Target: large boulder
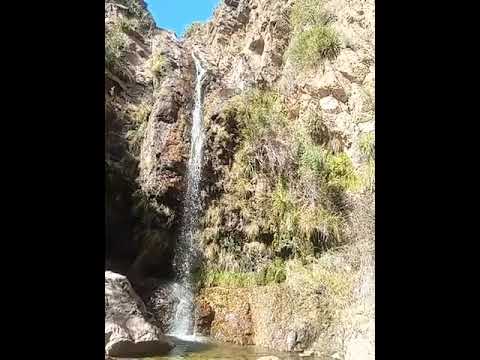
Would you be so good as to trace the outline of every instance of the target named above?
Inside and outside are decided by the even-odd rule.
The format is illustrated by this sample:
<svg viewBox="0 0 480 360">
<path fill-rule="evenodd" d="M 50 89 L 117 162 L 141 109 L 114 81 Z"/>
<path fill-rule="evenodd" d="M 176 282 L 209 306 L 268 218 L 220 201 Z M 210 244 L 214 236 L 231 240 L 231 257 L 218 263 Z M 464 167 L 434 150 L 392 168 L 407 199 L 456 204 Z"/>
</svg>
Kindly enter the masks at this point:
<svg viewBox="0 0 480 360">
<path fill-rule="evenodd" d="M 134 291 L 128 279 L 124 276 L 110 271 L 105 271 L 105 350 L 106 356 L 121 357 L 144 357 L 164 354 L 173 348 L 173 344 L 161 334 L 160 330 L 148 320 L 148 314 L 144 303 Z"/>
</svg>

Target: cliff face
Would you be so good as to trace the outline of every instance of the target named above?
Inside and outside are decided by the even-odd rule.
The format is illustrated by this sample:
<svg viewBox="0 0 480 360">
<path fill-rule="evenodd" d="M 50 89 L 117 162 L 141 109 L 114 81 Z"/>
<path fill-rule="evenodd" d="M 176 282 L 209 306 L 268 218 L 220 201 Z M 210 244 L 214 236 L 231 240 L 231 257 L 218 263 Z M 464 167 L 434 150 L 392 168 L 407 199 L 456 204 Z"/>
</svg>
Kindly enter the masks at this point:
<svg viewBox="0 0 480 360">
<path fill-rule="evenodd" d="M 375 36 L 374 17 L 374 1 L 362 1 L 334 0 L 317 2 L 330 17 L 329 26 L 337 32 L 341 48 L 335 59 L 326 59 L 312 68 L 296 69 L 290 57 L 285 55 L 291 44 L 295 29 L 290 18 L 290 14 L 295 1 L 291 0 L 240 0 L 223 2 L 216 10 L 212 20 L 206 24 L 193 29 L 187 38 L 187 43 L 201 50 L 215 76 L 215 80 L 207 91 L 205 105 L 207 109 L 212 110 L 218 102 L 250 88 L 278 88 L 288 102 L 288 110 L 300 116 L 316 104 L 320 107 L 316 111 L 321 112 L 331 137 L 337 137 L 342 140 L 342 146 L 358 163 L 357 144 L 361 132 L 368 132 L 374 129 Z"/>
<path fill-rule="evenodd" d="M 373 1 L 241 0 L 221 2 L 210 22 L 192 27 L 187 36 L 186 45 L 197 48 L 208 65 L 212 80 L 207 84 L 204 104 L 207 144 L 205 163 L 205 213 L 200 239 L 205 261 L 203 289 L 198 296 L 200 330 L 218 339 L 242 344 L 249 343 L 290 351 L 314 349 L 327 355 L 361 358 L 373 358 L 374 330 L 374 173 L 375 35 Z M 270 284 L 266 278 L 245 281 L 247 274 L 269 272 L 273 261 L 282 258 L 287 279 L 279 284 Z M 302 259 L 308 265 L 298 265 L 295 259 Z M 205 327 L 204 317 L 214 317 Z"/>
</svg>

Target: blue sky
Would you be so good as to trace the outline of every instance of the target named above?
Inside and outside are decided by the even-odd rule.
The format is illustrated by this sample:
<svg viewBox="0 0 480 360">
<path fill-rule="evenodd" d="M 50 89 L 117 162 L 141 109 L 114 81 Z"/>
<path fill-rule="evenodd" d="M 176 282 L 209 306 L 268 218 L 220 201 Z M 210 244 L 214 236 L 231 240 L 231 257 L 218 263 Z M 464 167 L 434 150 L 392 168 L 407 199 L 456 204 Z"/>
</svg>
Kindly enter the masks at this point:
<svg viewBox="0 0 480 360">
<path fill-rule="evenodd" d="M 179 37 L 184 33 L 185 26 L 195 21 L 204 21 L 209 19 L 212 15 L 214 9 L 220 0 L 145 0 L 146 3 L 156 22 L 157 26 L 163 28 L 175 31 Z"/>
</svg>

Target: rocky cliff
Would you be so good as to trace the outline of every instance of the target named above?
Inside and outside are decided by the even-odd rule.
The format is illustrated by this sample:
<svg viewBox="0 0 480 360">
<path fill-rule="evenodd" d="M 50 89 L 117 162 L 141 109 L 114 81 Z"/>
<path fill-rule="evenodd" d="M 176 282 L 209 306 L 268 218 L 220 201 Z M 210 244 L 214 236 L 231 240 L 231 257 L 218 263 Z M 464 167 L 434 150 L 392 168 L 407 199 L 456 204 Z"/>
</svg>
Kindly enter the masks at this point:
<svg viewBox="0 0 480 360">
<path fill-rule="evenodd" d="M 350 358 L 374 358 L 374 290 L 373 286 L 374 196 L 375 53 L 374 1 L 316 1 L 243 0 L 222 2 L 210 22 L 192 27 L 185 41 L 200 50 L 213 76 L 205 94 L 205 123 L 207 127 L 208 141 L 205 163 L 205 215 L 200 239 L 205 257 L 204 282 L 198 298 L 200 330 L 220 340 L 244 344 L 255 344 L 288 351 L 315 350 L 329 356 L 335 355 Z M 272 261 L 280 258 L 285 260 L 286 281 L 272 285 L 267 278 L 244 281 L 253 273 L 270 272 Z M 294 259 L 303 259 L 301 265 Z"/>
<path fill-rule="evenodd" d="M 159 355 L 167 352 L 174 346 L 169 340 L 162 336 L 158 328 L 147 320 L 149 316 L 146 308 L 143 302 L 134 291 L 125 276 L 120 275 L 106 270 L 105 275 L 105 350 L 106 356 L 121 357 L 142 357 Z"/>
<path fill-rule="evenodd" d="M 112 269 L 127 273 L 131 279 L 141 279 L 153 274 L 168 276 L 178 218 L 177 213 L 182 202 L 183 182 L 189 139 L 187 131 L 191 106 L 193 69 L 190 53 L 178 41 L 173 33 L 155 27 L 153 20 L 147 11 L 143 1 L 105 1 L 106 52 L 105 87 L 107 202 L 107 262 Z"/>
<path fill-rule="evenodd" d="M 202 186 L 203 214 L 197 240 L 203 257 L 203 266 L 198 275 L 197 320 L 198 330 L 219 340 L 243 344 L 255 344 L 279 350 L 298 351 L 312 349 L 325 355 L 351 359 L 374 358 L 374 300 L 375 90 L 375 9 L 373 0 L 226 0 L 220 2 L 210 21 L 193 25 L 182 39 L 177 39 L 171 32 L 156 28 L 142 1 L 106 1 L 106 64 L 105 75 L 107 159 L 107 258 L 110 268 L 128 274 L 133 284 L 152 307 L 161 328 L 166 331 L 173 299 L 169 299 L 168 282 L 172 253 L 178 229 L 185 185 L 184 177 L 188 156 L 192 103 L 195 76 L 191 53 L 196 52 L 207 70 L 204 93 L 204 120 L 206 139 Z"/>
</svg>

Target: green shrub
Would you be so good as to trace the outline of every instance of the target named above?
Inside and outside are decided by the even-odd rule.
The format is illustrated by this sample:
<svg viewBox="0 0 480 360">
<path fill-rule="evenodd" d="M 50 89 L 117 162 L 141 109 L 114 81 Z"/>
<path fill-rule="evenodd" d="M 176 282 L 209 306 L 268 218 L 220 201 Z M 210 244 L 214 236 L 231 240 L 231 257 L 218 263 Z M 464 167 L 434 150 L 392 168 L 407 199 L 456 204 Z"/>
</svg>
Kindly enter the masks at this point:
<svg viewBox="0 0 480 360">
<path fill-rule="evenodd" d="M 143 141 L 145 134 L 147 126 L 149 116 L 151 112 L 152 106 L 149 101 L 144 101 L 134 108 L 132 112 L 130 117 L 132 121 L 130 130 L 126 134 L 127 141 L 129 142 L 130 149 L 134 157 L 140 154 L 141 145 Z"/>
<path fill-rule="evenodd" d="M 300 156 L 299 160 L 300 170 L 303 174 L 306 171 L 311 171 L 318 176 L 322 176 L 325 171 L 325 163 L 326 151 L 321 146 L 308 143 L 304 143 L 300 151 Z"/>
<path fill-rule="evenodd" d="M 126 33 L 139 30 L 140 24 L 139 20 L 135 18 L 131 18 L 123 17 L 124 16 L 120 17 L 118 21 L 118 25 L 121 30 L 122 31 Z"/>
<path fill-rule="evenodd" d="M 375 144 L 374 133 L 372 132 L 368 132 L 370 133 L 363 134 L 359 142 L 359 147 L 361 152 L 364 157 L 368 162 L 373 161 L 374 163 L 375 159 Z"/>
<path fill-rule="evenodd" d="M 280 283 L 284 282 L 286 279 L 286 271 L 285 262 L 281 259 L 277 258 L 264 268 L 257 272 L 220 271 L 211 269 L 201 269 L 194 274 L 194 281 L 198 283 L 198 285 L 208 287 L 231 287 L 236 288 L 254 286 L 263 286 L 271 284 Z"/>
<path fill-rule="evenodd" d="M 132 118 L 136 124 L 141 124 L 147 121 L 152 109 L 152 105 L 148 101 L 144 101 L 135 108 L 132 115 Z"/>
<path fill-rule="evenodd" d="M 278 258 L 276 258 L 264 271 L 265 276 L 264 277 L 263 284 L 278 283 L 284 282 L 286 279 L 286 272 L 285 263 L 282 259 Z"/>
<path fill-rule="evenodd" d="M 327 153 L 325 160 L 326 168 L 326 173 L 327 181 L 329 185 L 335 187 L 339 187 L 344 190 L 355 190 L 359 184 L 359 179 L 354 168 L 350 158 L 347 154 L 343 152 L 339 154 L 335 154 Z"/>
<path fill-rule="evenodd" d="M 332 19 L 332 15 L 324 10 L 323 1 L 319 0 L 297 0 L 293 6 L 290 15 L 290 23 L 295 29 L 300 30 L 308 26 L 321 25 L 325 25 L 329 23 Z"/>
<path fill-rule="evenodd" d="M 127 132 L 126 136 L 127 140 L 129 143 L 130 149 L 132 153 L 134 156 L 138 156 L 140 154 L 141 148 L 142 143 L 144 138 L 147 126 L 147 122 L 143 122 L 137 127 L 128 131 Z"/>
<path fill-rule="evenodd" d="M 337 187 L 343 190 L 355 190 L 359 183 L 359 179 L 354 167 L 349 156 L 345 153 L 334 154 L 326 149 L 322 146 L 312 144 L 307 142 L 301 145 L 299 159 L 300 169 L 300 173 L 304 175 L 310 171 L 314 174 L 329 187 Z"/>
<path fill-rule="evenodd" d="M 332 29 L 326 26 L 318 25 L 300 33 L 293 38 L 288 54 L 294 64 L 300 68 L 309 68 L 314 66 L 324 59 L 332 59 L 336 58 L 340 51 L 341 47 L 341 42 L 336 32 Z"/>
<path fill-rule="evenodd" d="M 323 123 L 323 119 L 321 111 L 313 111 L 305 117 L 304 122 L 306 133 L 312 140 L 316 144 L 324 143 L 326 139 L 327 133 L 326 129 Z"/>
<path fill-rule="evenodd" d="M 121 65 L 124 54 L 128 46 L 128 36 L 123 32 L 118 24 L 117 24 L 107 29 L 105 35 L 105 62 L 106 66 L 112 69 Z"/>
<path fill-rule="evenodd" d="M 270 131 L 276 126 L 285 124 L 285 110 L 281 104 L 279 94 L 274 91 L 269 91 L 253 90 L 246 95 L 242 102 L 238 103 L 238 102 L 231 104 L 234 106 L 239 106 L 238 111 L 238 117 L 240 118 L 242 129 L 242 135 L 245 140 L 250 143 L 260 138 Z"/>
<path fill-rule="evenodd" d="M 232 271 L 244 274 L 252 271 L 261 272 L 266 280 L 258 280 L 257 284 L 272 280 L 272 274 L 265 269 L 265 264 L 272 264 L 271 257 L 278 257 L 284 260 L 291 258 L 307 258 L 339 244 L 344 240 L 345 215 L 343 211 L 343 192 L 357 189 L 358 175 L 346 153 L 339 152 L 335 153 L 326 148 L 327 138 L 317 143 L 313 140 L 321 133 L 325 138 L 322 119 L 316 113 L 306 114 L 305 121 L 288 121 L 282 97 L 274 91 L 263 91 L 255 90 L 233 99 L 225 110 L 235 120 L 239 134 L 236 150 L 224 149 L 233 153 L 222 168 L 216 184 L 218 197 L 209 204 L 202 220 L 201 241 L 215 250 L 209 261 L 218 261 L 217 272 Z M 245 251 L 246 242 L 264 243 L 265 251 L 260 254 Z M 218 156 L 219 148 L 213 145 L 212 157 Z M 219 281 L 216 277 L 212 282 Z M 228 274 L 229 279 L 234 275 Z"/>
<path fill-rule="evenodd" d="M 327 209 L 324 204 L 310 204 L 306 203 L 296 195 L 297 188 L 289 190 L 283 185 L 279 184 L 272 195 L 273 198 L 271 214 L 276 222 L 273 245 L 276 252 L 280 254 L 285 251 L 292 253 L 293 257 L 305 258 L 323 250 L 327 246 L 336 244 L 341 241 L 341 231 L 343 222 L 340 216 Z"/>
<path fill-rule="evenodd" d="M 167 69 L 167 65 L 168 63 L 165 56 L 159 51 L 158 50 L 154 52 L 149 60 L 149 68 L 151 72 L 154 76 L 160 77 L 164 75 L 166 73 Z"/>
</svg>

